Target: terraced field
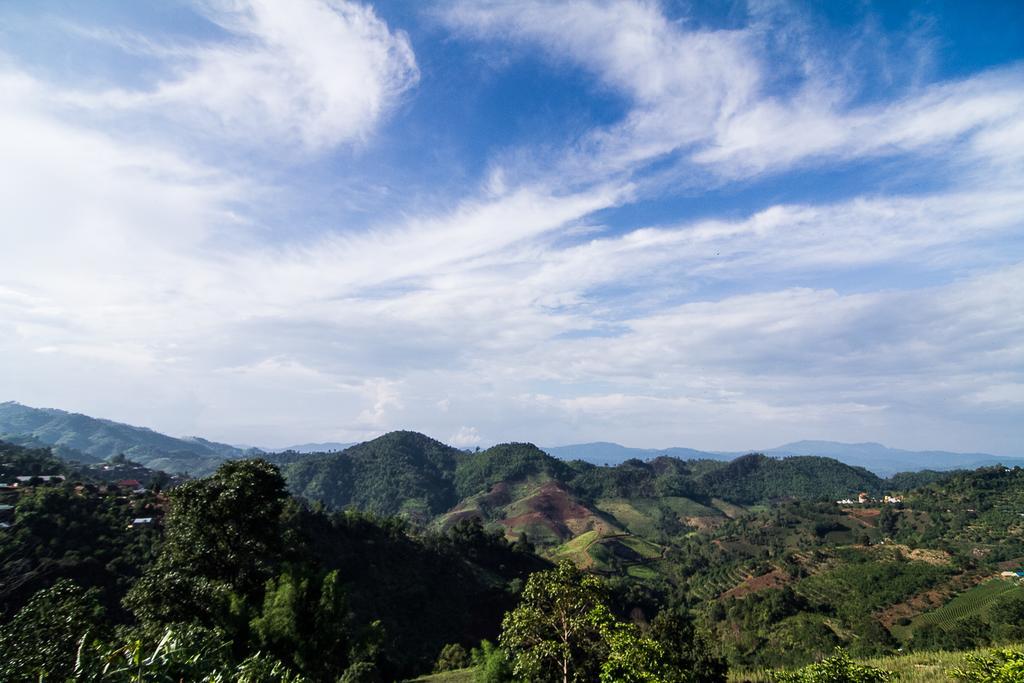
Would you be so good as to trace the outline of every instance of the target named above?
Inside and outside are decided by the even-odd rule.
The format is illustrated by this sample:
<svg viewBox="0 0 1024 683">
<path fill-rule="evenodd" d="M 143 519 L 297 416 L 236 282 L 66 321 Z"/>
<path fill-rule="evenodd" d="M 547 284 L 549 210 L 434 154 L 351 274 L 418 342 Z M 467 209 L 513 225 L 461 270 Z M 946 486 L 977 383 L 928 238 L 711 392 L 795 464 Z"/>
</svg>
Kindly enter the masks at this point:
<svg viewBox="0 0 1024 683">
<path fill-rule="evenodd" d="M 906 637 L 914 630 L 927 625 L 936 624 L 945 630 L 953 629 L 957 622 L 967 617 L 978 615 L 983 616 L 999 601 L 1008 597 L 1024 594 L 1024 588 L 1014 580 L 995 578 L 976 586 L 958 595 L 941 607 L 918 616 L 907 626 L 895 626 L 892 630 L 897 637 Z"/>
<path fill-rule="evenodd" d="M 710 600 L 750 579 L 752 575 L 748 572 L 736 566 L 731 566 L 719 571 L 713 571 L 706 576 L 704 581 L 693 589 L 695 596 L 702 600 Z"/>
</svg>

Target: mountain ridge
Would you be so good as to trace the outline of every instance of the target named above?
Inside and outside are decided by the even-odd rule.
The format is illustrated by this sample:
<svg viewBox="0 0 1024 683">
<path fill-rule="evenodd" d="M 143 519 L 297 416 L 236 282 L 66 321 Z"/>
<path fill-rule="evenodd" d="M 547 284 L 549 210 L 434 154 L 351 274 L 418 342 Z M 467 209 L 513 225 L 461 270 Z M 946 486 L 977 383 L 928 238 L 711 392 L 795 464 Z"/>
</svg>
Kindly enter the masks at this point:
<svg viewBox="0 0 1024 683">
<path fill-rule="evenodd" d="M 267 449 L 234 446 L 213 441 L 197 436 L 173 437 L 152 429 L 53 408 L 35 408 L 13 401 L 0 403 L 0 438 L 30 446 L 50 446 L 64 459 L 86 461 L 104 460 L 121 453 L 151 468 L 178 473 L 206 474 L 226 459 L 261 455 L 279 462 L 291 462 L 302 456 L 315 457 L 323 453 L 340 452 L 359 445 L 333 442 L 299 444 L 283 449 Z M 700 450 L 686 447 L 635 448 L 608 441 L 541 447 L 544 452 L 565 461 L 580 460 L 597 465 L 617 465 L 631 459 L 650 460 L 664 456 L 688 460 L 708 460 L 727 462 L 750 452 L 757 452 L 774 457 L 807 455 L 833 458 L 847 465 L 865 468 L 884 478 L 905 471 L 969 469 L 998 464 L 1024 464 L 1024 457 L 1001 456 L 985 453 L 962 453 L 938 450 L 916 451 L 892 448 L 876 442 L 847 443 L 823 440 L 802 440 L 771 448 L 737 452 Z"/>
<path fill-rule="evenodd" d="M 53 408 L 35 408 L 13 401 L 0 403 L 0 437 L 10 441 L 29 440 L 36 444 L 55 448 L 59 456 L 75 460 L 74 454 L 82 454 L 94 460 L 105 460 L 122 453 L 149 468 L 175 473 L 205 474 L 210 472 L 225 460 L 253 455 L 263 451 L 247 451 L 197 437 L 172 437 L 146 427 L 141 427 Z"/>
<path fill-rule="evenodd" d="M 616 465 L 632 458 L 649 459 L 664 455 L 686 459 L 706 459 L 728 461 L 752 452 L 762 453 L 771 457 L 805 456 L 830 457 L 852 466 L 865 468 L 880 476 L 887 477 L 906 471 L 969 469 L 999 464 L 1024 465 L 1024 456 L 1001 456 L 985 453 L 964 453 L 936 450 L 915 451 L 891 448 L 876 442 L 849 443 L 821 440 L 802 440 L 771 448 L 737 452 L 719 451 L 705 451 L 683 447 L 655 448 L 636 448 L 605 441 L 544 447 L 549 454 L 567 460 L 580 459 L 600 465 Z"/>
</svg>

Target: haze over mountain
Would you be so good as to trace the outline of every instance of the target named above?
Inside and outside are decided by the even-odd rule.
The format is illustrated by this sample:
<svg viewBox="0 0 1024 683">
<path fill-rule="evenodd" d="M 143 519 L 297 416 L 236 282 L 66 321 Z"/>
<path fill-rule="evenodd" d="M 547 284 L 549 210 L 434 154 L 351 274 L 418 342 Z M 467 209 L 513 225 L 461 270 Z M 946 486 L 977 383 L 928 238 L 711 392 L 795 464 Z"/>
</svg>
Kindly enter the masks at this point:
<svg viewBox="0 0 1024 683">
<path fill-rule="evenodd" d="M 303 454 L 316 453 L 324 453 L 343 450 L 356 444 L 356 442 L 316 442 L 312 443 L 306 443 L 277 448 L 261 448 L 261 450 L 271 453 L 281 453 L 290 451 Z"/>
<path fill-rule="evenodd" d="M 900 471 L 969 469 L 998 464 L 1011 465 L 1024 465 L 1024 457 L 1010 457 L 981 453 L 962 453 L 936 450 L 916 451 L 892 448 L 874 442 L 858 443 L 844 443 L 829 441 L 799 441 L 764 450 L 765 454 L 774 456 L 815 455 L 834 458 L 846 463 L 863 467 L 884 476 Z"/>
<path fill-rule="evenodd" d="M 343 451 L 358 444 L 334 442 L 308 443 L 277 449 L 245 448 L 212 441 L 198 436 L 172 437 L 150 429 L 51 408 L 34 408 L 11 401 L 0 404 L 0 439 L 33 447 L 53 447 L 57 455 L 65 459 L 82 461 L 103 460 L 122 453 L 152 469 L 200 474 L 209 472 L 226 459 L 257 455 L 296 453 L 303 456 Z M 959 453 L 944 451 L 915 451 L 889 448 L 876 442 L 851 444 L 829 441 L 799 441 L 771 448 L 742 452 L 709 451 L 680 447 L 658 449 L 633 448 L 610 442 L 600 442 L 544 447 L 546 453 L 566 461 L 579 460 L 598 465 L 616 465 L 631 459 L 648 460 L 664 456 L 685 460 L 707 460 L 730 461 L 748 452 L 759 452 L 775 457 L 810 455 L 833 458 L 847 465 L 865 468 L 880 476 L 887 477 L 901 471 L 968 469 L 995 464 L 1024 464 L 1024 459 L 981 453 Z M 296 460 L 278 455 L 274 459 L 281 463 Z"/>
<path fill-rule="evenodd" d="M 51 408 L 34 408 L 10 401 L 0 404 L 0 439 L 27 445 L 53 447 L 57 455 L 66 459 L 81 460 L 106 460 L 120 453 L 150 468 L 174 473 L 183 472 L 198 474 L 210 472 L 225 460 L 262 452 L 255 449 L 246 450 L 196 437 L 175 438 L 149 429 Z"/>
<path fill-rule="evenodd" d="M 817 456 L 833 458 L 851 466 L 863 467 L 881 476 L 889 476 L 902 471 L 969 469 L 996 464 L 1024 465 L 1024 457 L 1010 457 L 981 453 L 960 453 L 945 451 L 915 451 L 891 448 L 877 443 L 844 443 L 832 441 L 808 441 L 788 443 L 778 447 L 748 450 L 775 457 L 798 456 Z M 566 460 L 579 459 L 596 464 L 615 465 L 632 458 L 646 460 L 660 456 L 695 459 L 732 460 L 745 452 L 705 451 L 679 447 L 656 449 L 633 448 L 609 442 L 595 442 L 543 448 L 550 454 Z"/>
</svg>

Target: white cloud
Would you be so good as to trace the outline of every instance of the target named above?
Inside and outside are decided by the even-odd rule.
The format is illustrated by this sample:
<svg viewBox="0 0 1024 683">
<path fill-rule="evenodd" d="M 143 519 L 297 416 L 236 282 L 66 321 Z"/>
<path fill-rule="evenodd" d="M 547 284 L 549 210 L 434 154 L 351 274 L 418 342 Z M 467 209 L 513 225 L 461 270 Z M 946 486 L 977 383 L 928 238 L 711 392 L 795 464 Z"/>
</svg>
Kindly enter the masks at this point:
<svg viewBox="0 0 1024 683">
<path fill-rule="evenodd" d="M 851 105 L 860 84 L 848 77 L 849 68 L 839 56 L 825 57 L 835 46 L 810 46 L 814 32 L 789 5 L 758 4 L 747 27 L 729 30 L 701 29 L 668 19 L 656 3 L 639 0 L 610 3 L 591 0 L 562 3 L 520 2 L 516 3 L 458 2 L 442 16 L 453 29 L 470 36 L 539 46 L 556 60 L 570 60 L 592 71 L 602 83 L 628 96 L 633 106 L 621 122 L 592 133 L 567 165 L 577 175 L 634 172 L 644 164 L 677 151 L 698 176 L 709 171 L 731 179 L 787 169 L 797 164 L 927 151 L 930 146 L 957 144 L 962 136 L 979 138 L 975 150 L 998 151 L 987 131 L 997 127 L 1001 139 L 1018 137 L 1008 125 L 1024 117 L 1024 70 L 1017 66 L 916 88 L 883 104 Z M 799 77 L 796 84 L 781 89 L 773 72 L 787 69 Z M 780 54 L 774 42 L 784 42 L 788 52 Z"/>
<path fill-rule="evenodd" d="M 538 44 L 556 59 L 577 61 L 595 73 L 605 85 L 628 94 L 635 106 L 622 123 L 588 137 L 584 158 L 576 160 L 579 173 L 593 172 L 595 162 L 606 172 L 628 170 L 630 165 L 709 138 L 717 120 L 745 107 L 757 90 L 761 75 L 749 50 L 750 34 L 746 31 L 687 30 L 668 20 L 652 2 L 602 2 L 579 0 L 567 3 L 519 2 L 515 3 L 467 2 L 454 4 L 443 17 L 454 29 L 479 37 L 498 37 L 520 43 Z"/>
<path fill-rule="evenodd" d="M 960 136 L 978 136 L 978 147 L 985 147 L 993 128 L 1010 134 L 1005 124 L 1019 120 L 1024 113 L 1024 70 L 1012 68 L 974 76 L 959 82 L 935 84 L 896 103 L 843 110 L 820 98 L 812 87 L 805 88 L 795 99 L 765 98 L 749 109 L 724 119 L 717 125 L 713 144 L 695 154 L 694 159 L 731 175 L 746 175 L 767 170 L 781 170 L 803 160 L 840 159 L 887 155 L 917 151 L 934 154 L 936 149 L 957 142 Z"/>
<path fill-rule="evenodd" d="M 255 443 L 361 439 L 391 428 L 419 429 L 467 446 L 486 438 L 556 442 L 613 438 L 637 444 L 744 448 L 802 437 L 904 439 L 902 444 L 973 447 L 972 437 L 1009 451 L 1018 435 L 984 415 L 1012 410 L 1024 379 L 1019 255 L 1000 247 L 1024 228 L 1020 72 L 1013 69 L 922 88 L 889 104 L 849 107 L 841 93 L 816 103 L 807 88 L 769 98 L 755 30 L 695 31 L 664 19 L 655 3 L 463 4 L 455 16 L 466 31 L 542 45 L 555 59 L 579 61 L 634 103 L 624 121 L 593 133 L 552 168 L 523 179 L 518 169 L 494 166 L 478 192 L 450 202 L 448 211 L 417 212 L 355 232 L 342 221 L 317 235 L 283 237 L 259 222 L 258 200 L 268 189 L 189 156 L 166 130 L 140 142 L 96 121 L 158 110 L 250 134 L 253 128 L 316 150 L 366 137 L 417 76 L 408 40 L 360 5 L 337 3 L 213 4 L 207 10 L 228 32 L 225 41 L 168 53 L 176 74 L 152 90 L 71 96 L 9 69 L 0 75 L 0 238 L 0 371 L 10 398 L 132 420 L 166 430 Z M 742 216 L 603 230 L 599 211 L 629 204 L 651 188 L 622 179 L 654 157 L 681 147 L 724 176 L 754 174 L 807 161 L 891 153 L 934 155 L 938 163 L 967 163 L 943 188 L 906 196 L 878 193 L 824 203 L 764 205 Z M 886 288 L 872 278 L 904 268 L 925 272 L 939 284 Z M 93 120 L 74 115 L 83 103 L 95 108 Z"/>
<path fill-rule="evenodd" d="M 153 47 L 148 50 L 168 62 L 173 75 L 149 90 L 114 90 L 101 93 L 77 92 L 64 97 L 68 102 L 93 108 L 150 111 L 177 121 L 185 117 L 209 133 L 260 147 L 268 141 L 295 141 L 312 151 L 347 142 L 364 140 L 407 90 L 418 82 L 419 72 L 407 34 L 391 30 L 369 6 L 346 0 L 205 0 L 199 4 L 204 14 L 228 34 L 224 40 L 187 47 Z"/>
<path fill-rule="evenodd" d="M 448 442 L 456 446 L 463 447 L 472 446 L 481 443 L 481 437 L 477 429 L 474 427 L 461 426 L 456 433 L 449 438 Z"/>
</svg>

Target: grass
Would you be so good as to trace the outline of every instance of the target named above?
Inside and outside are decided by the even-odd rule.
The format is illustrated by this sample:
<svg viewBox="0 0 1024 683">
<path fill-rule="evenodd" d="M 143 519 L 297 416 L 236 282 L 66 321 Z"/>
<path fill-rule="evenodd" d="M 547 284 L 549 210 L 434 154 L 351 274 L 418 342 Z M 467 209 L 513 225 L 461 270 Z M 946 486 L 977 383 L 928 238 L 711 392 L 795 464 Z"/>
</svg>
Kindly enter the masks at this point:
<svg viewBox="0 0 1024 683">
<path fill-rule="evenodd" d="M 661 526 L 665 514 L 676 518 L 693 517 L 721 517 L 723 513 L 718 509 L 707 507 L 688 498 L 676 496 L 667 496 L 655 499 L 631 498 L 602 498 L 597 501 L 596 506 L 599 510 L 611 515 L 630 532 L 648 538 L 658 538 L 662 536 Z"/>
<path fill-rule="evenodd" d="M 631 532 L 647 536 L 657 535 L 656 520 L 649 512 L 639 509 L 632 501 L 621 498 L 608 498 L 599 500 L 597 504 L 598 509 L 611 515 Z"/>
<path fill-rule="evenodd" d="M 897 673 L 901 683 L 951 683 L 955 680 L 948 676 L 947 672 L 962 663 L 965 656 L 972 651 L 948 652 L 918 652 L 907 654 L 857 660 L 857 662 Z M 408 683 L 472 683 L 474 670 L 471 668 L 416 678 Z M 768 670 L 751 671 L 733 670 L 729 676 L 729 682 L 768 683 Z M 977 653 L 987 654 L 1006 647 L 1020 649 L 1022 645 L 987 648 L 973 651 Z"/>
<path fill-rule="evenodd" d="M 646 560 L 656 559 L 660 559 L 663 551 L 661 547 L 642 538 L 635 536 L 626 536 L 616 539 L 621 543 L 630 548 Z"/>
<path fill-rule="evenodd" d="M 593 530 L 584 533 L 568 541 L 552 550 L 549 556 L 555 559 L 569 559 L 579 566 L 589 566 L 591 561 L 587 551 L 591 544 L 599 540 L 600 536 L 599 531 Z"/>
<path fill-rule="evenodd" d="M 985 648 L 973 651 L 945 652 L 917 652 L 908 654 L 856 660 L 860 663 L 897 673 L 901 683 L 951 683 L 956 680 L 948 676 L 947 672 L 962 663 L 966 655 L 973 652 L 986 654 L 1008 647 L 1020 649 L 1022 645 Z M 745 671 L 736 670 L 729 673 L 729 680 L 735 682 L 766 683 L 769 679 L 767 670 Z"/>
<path fill-rule="evenodd" d="M 626 572 L 630 577 L 648 581 L 657 579 L 659 576 L 658 572 L 651 568 L 643 565 L 632 565 L 627 568 Z"/>
<path fill-rule="evenodd" d="M 419 677 L 408 682 L 409 683 L 472 683 L 474 679 L 474 675 L 475 669 L 470 668 Z"/>
<path fill-rule="evenodd" d="M 718 509 L 720 511 L 726 516 L 732 519 L 742 516 L 748 512 L 744 507 L 719 499 L 715 498 L 711 501 L 714 508 Z"/>
</svg>

